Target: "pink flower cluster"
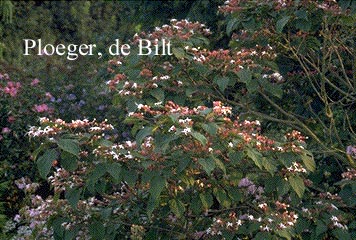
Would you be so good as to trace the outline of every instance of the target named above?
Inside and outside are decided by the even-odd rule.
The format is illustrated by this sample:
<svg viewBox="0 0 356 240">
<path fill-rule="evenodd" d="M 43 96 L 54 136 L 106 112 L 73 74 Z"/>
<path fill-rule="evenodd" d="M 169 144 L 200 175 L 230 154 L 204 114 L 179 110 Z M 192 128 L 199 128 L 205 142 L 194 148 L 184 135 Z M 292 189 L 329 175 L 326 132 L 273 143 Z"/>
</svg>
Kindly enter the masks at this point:
<svg viewBox="0 0 356 240">
<path fill-rule="evenodd" d="M 1 89 L 5 94 L 9 94 L 12 97 L 16 97 L 16 96 L 18 92 L 21 87 L 21 83 L 19 82 L 15 82 L 17 83 L 10 81 L 8 81 L 6 86 L 2 89 L 1 88 L 0 86 L 0 91 Z"/>
</svg>

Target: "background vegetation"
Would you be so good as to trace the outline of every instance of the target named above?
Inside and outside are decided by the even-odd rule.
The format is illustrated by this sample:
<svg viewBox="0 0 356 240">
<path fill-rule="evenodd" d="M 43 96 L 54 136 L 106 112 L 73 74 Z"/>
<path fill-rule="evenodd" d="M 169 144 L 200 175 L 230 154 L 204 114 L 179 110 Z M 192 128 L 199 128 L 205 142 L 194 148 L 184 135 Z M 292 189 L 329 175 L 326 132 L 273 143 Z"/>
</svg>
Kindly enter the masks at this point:
<svg viewBox="0 0 356 240">
<path fill-rule="evenodd" d="M 72 239 L 76 236 L 86 239 L 89 235 L 94 239 L 153 239 L 157 238 L 200 239 L 240 238 L 253 239 L 355 239 L 356 154 L 355 139 L 356 104 L 355 43 L 356 2 L 351 0 L 333 1 L 238 1 L 199 0 L 195 1 L 30 1 L 22 2 L 0 1 L 0 167 L 1 224 L 4 238 L 26 239 L 39 238 Z M 81 57 L 73 62 L 57 56 L 22 56 L 22 38 L 40 39 L 53 43 L 95 43 L 103 50 L 117 38 L 126 42 L 149 37 L 149 33 L 171 39 L 173 47 L 173 57 L 139 57 L 134 53 L 123 59 Z M 41 128 L 36 127 L 39 117 L 49 117 L 41 119 Z"/>
</svg>

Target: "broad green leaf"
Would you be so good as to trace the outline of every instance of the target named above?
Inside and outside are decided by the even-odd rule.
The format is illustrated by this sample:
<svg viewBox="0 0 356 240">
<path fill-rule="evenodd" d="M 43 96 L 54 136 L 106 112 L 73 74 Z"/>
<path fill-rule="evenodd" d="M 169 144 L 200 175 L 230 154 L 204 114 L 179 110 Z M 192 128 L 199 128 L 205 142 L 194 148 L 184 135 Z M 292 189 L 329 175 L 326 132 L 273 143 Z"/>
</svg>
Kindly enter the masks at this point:
<svg viewBox="0 0 356 240">
<path fill-rule="evenodd" d="M 53 161 L 56 160 L 57 156 L 57 152 L 53 149 L 49 149 L 45 151 L 45 152 L 42 156 L 38 158 L 36 163 L 41 177 L 45 179 L 46 179 L 47 176 L 52 166 Z"/>
<path fill-rule="evenodd" d="M 231 162 L 231 163 L 235 165 L 236 164 L 240 163 L 243 158 L 244 158 L 243 153 L 244 152 L 229 152 L 228 155 L 229 159 Z"/>
<path fill-rule="evenodd" d="M 230 20 L 227 24 L 226 31 L 227 35 L 230 35 L 234 29 L 235 30 L 238 26 L 239 22 L 239 19 L 238 18 L 234 18 Z"/>
<path fill-rule="evenodd" d="M 68 152 L 65 151 L 61 153 L 61 158 L 60 162 L 61 166 L 68 171 L 72 171 L 76 170 L 78 164 L 77 163 L 77 157 L 74 155 Z"/>
<path fill-rule="evenodd" d="M 230 207 L 231 203 L 231 202 L 226 193 L 223 189 L 216 189 L 215 194 L 213 194 L 217 197 L 216 198 L 222 207 L 226 208 Z"/>
<path fill-rule="evenodd" d="M 250 71 L 251 70 L 249 70 L 245 68 L 246 69 L 241 69 L 237 74 L 237 75 L 239 78 L 240 82 L 246 83 L 246 84 L 252 80 L 252 75 Z"/>
<path fill-rule="evenodd" d="M 192 198 L 190 205 L 190 207 L 192 210 L 194 214 L 199 214 L 201 213 L 203 209 L 202 208 L 202 204 L 200 199 L 198 195 L 195 194 Z"/>
<path fill-rule="evenodd" d="M 268 232 L 258 232 L 253 239 L 254 240 L 268 240 L 272 239 L 272 235 Z"/>
<path fill-rule="evenodd" d="M 224 163 L 219 159 L 215 157 L 213 157 L 214 160 L 217 167 L 221 169 L 224 173 L 226 176 L 226 168 Z"/>
<path fill-rule="evenodd" d="M 248 157 L 252 159 L 256 166 L 260 168 L 261 170 L 262 168 L 262 157 L 261 153 L 251 148 L 247 148 L 246 151 Z"/>
<path fill-rule="evenodd" d="M 316 166 L 313 155 L 309 152 L 307 151 L 301 155 L 302 160 L 307 169 L 307 170 L 311 171 L 315 171 Z"/>
<path fill-rule="evenodd" d="M 92 181 L 93 183 L 97 182 L 99 178 L 100 178 L 106 173 L 107 169 L 105 164 L 99 163 L 101 164 L 96 165 L 94 170 L 93 170 L 89 176 L 89 181 Z"/>
<path fill-rule="evenodd" d="M 202 166 L 204 171 L 205 171 L 209 176 L 214 169 L 215 167 L 215 162 L 213 158 L 207 157 L 209 158 L 200 158 L 198 161 L 201 166 Z"/>
<path fill-rule="evenodd" d="M 214 136 L 215 135 L 216 135 L 218 129 L 218 125 L 215 123 L 210 123 L 206 124 L 202 124 L 202 128 L 209 134 Z"/>
<path fill-rule="evenodd" d="M 138 176 L 136 172 L 137 171 L 131 170 L 126 170 L 122 169 L 122 174 L 124 181 L 126 181 L 129 186 L 131 187 L 135 186 Z"/>
<path fill-rule="evenodd" d="M 161 193 L 165 186 L 166 182 L 166 180 L 161 176 L 154 176 L 151 181 L 150 186 L 150 191 L 149 189 L 150 194 L 153 199 L 158 199 Z"/>
<path fill-rule="evenodd" d="M 179 218 L 183 216 L 185 209 L 184 204 L 180 201 L 175 199 L 171 199 L 170 201 L 169 199 L 169 205 L 172 212 Z"/>
<path fill-rule="evenodd" d="M 317 237 L 322 234 L 326 232 L 328 229 L 328 227 L 320 220 L 318 220 L 315 232 L 315 236 Z"/>
<path fill-rule="evenodd" d="M 337 228 L 332 231 L 333 235 L 337 238 L 335 239 L 350 240 L 351 240 L 351 236 L 348 230 L 340 229 L 341 228 Z"/>
<path fill-rule="evenodd" d="M 154 128 L 150 127 L 144 127 L 143 129 L 139 130 L 136 136 L 136 142 L 138 146 L 140 146 L 145 137 L 146 137 L 152 134 L 152 129 Z"/>
<path fill-rule="evenodd" d="M 262 160 L 262 164 L 265 169 L 272 175 L 274 175 L 275 172 L 277 168 L 276 169 L 275 163 L 275 159 L 271 158 L 263 157 Z"/>
<path fill-rule="evenodd" d="M 59 139 L 58 141 L 58 145 L 62 150 L 70 153 L 78 157 L 79 155 L 80 149 L 78 141 L 73 139 Z"/>
<path fill-rule="evenodd" d="M 96 221 L 94 222 L 91 223 L 93 224 L 89 225 L 89 233 L 91 237 L 91 239 L 96 240 L 100 240 L 104 239 L 105 235 L 105 227 L 102 222 Z"/>
<path fill-rule="evenodd" d="M 163 90 L 161 89 L 163 88 L 156 88 L 149 91 L 151 92 L 149 92 L 151 95 L 152 96 L 158 100 L 159 101 L 164 101 L 165 95 Z"/>
<path fill-rule="evenodd" d="M 172 48 L 172 52 L 175 57 L 179 59 L 181 59 L 185 57 L 186 56 L 186 52 L 181 48 Z"/>
<path fill-rule="evenodd" d="M 297 194 L 299 198 L 302 198 L 303 194 L 304 194 L 305 188 L 304 182 L 302 178 L 298 176 L 293 176 L 293 175 L 288 178 L 290 184 L 293 189 Z"/>
<path fill-rule="evenodd" d="M 193 131 L 192 133 L 191 131 L 191 135 L 203 145 L 205 146 L 207 144 L 207 140 L 205 136 L 198 132 Z"/>
<path fill-rule="evenodd" d="M 228 85 L 230 81 L 231 80 L 227 77 L 225 77 L 217 75 L 214 79 L 213 82 L 218 85 L 218 86 L 220 90 L 220 91 L 224 92 L 224 91 Z"/>
<path fill-rule="evenodd" d="M 189 164 L 190 164 L 191 160 L 190 158 L 184 158 L 180 160 L 179 159 L 179 163 L 177 167 L 177 173 L 179 173 L 185 170 Z"/>
<path fill-rule="evenodd" d="M 114 163 L 110 164 L 107 168 L 107 172 L 116 180 L 120 180 L 122 178 L 121 169 L 121 165 L 118 163 Z"/>
<path fill-rule="evenodd" d="M 286 240 L 290 240 L 292 239 L 292 235 L 286 230 L 278 230 L 277 229 L 276 234 L 282 237 L 288 239 Z"/>
<path fill-rule="evenodd" d="M 213 199 L 212 195 L 208 192 L 204 192 L 206 193 L 200 193 L 199 196 L 202 204 L 205 210 L 209 209 L 212 205 L 213 203 Z"/>
<path fill-rule="evenodd" d="M 286 16 L 277 21 L 276 26 L 276 31 L 279 33 L 281 33 L 283 30 L 285 26 L 288 22 L 290 18 L 290 16 Z"/>
<path fill-rule="evenodd" d="M 68 188 L 65 193 L 65 197 L 69 203 L 72 207 L 72 208 L 76 209 L 77 208 L 77 204 L 80 198 L 81 192 L 81 190 L 77 188 Z"/>
</svg>

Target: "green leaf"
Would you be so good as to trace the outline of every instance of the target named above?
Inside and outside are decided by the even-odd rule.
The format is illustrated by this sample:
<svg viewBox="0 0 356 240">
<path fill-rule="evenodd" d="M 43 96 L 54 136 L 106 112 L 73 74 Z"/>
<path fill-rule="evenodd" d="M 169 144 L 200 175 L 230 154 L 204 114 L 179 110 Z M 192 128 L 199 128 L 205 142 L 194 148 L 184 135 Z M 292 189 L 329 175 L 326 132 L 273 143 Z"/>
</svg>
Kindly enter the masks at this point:
<svg viewBox="0 0 356 240">
<path fill-rule="evenodd" d="M 68 152 L 65 152 L 65 151 L 61 153 L 61 158 L 60 162 L 61 166 L 68 171 L 72 171 L 76 170 L 77 166 L 77 157 L 74 155 Z"/>
<path fill-rule="evenodd" d="M 202 127 L 204 130 L 205 131 L 209 134 L 214 136 L 215 135 L 216 135 L 218 129 L 218 125 L 215 123 L 210 123 L 206 124 L 202 124 Z"/>
<path fill-rule="evenodd" d="M 254 240 L 268 240 L 272 239 L 272 235 L 270 233 L 266 232 L 258 232 L 253 239 Z"/>
<path fill-rule="evenodd" d="M 303 195 L 305 190 L 305 187 L 303 179 L 299 176 L 293 176 L 293 175 L 288 178 L 290 184 L 293 189 L 297 194 L 299 198 L 302 198 Z"/>
<path fill-rule="evenodd" d="M 349 232 L 347 230 L 339 229 L 341 228 L 337 228 L 332 231 L 333 235 L 337 238 L 335 239 L 350 240 L 351 240 L 351 236 Z"/>
<path fill-rule="evenodd" d="M 215 192 L 216 199 L 217 199 L 221 206 L 224 206 L 222 207 L 226 208 L 230 207 L 231 203 L 231 202 L 226 193 L 223 189 L 217 189 Z"/>
<path fill-rule="evenodd" d="M 138 146 L 140 146 L 144 139 L 146 137 L 152 134 L 152 129 L 154 128 L 150 127 L 145 127 L 139 131 L 136 136 L 136 142 Z"/>
<path fill-rule="evenodd" d="M 45 152 L 42 156 L 38 158 L 36 163 L 41 177 L 45 179 L 46 179 L 47 176 L 52 166 L 53 161 L 56 160 L 57 156 L 57 152 L 53 149 L 49 149 L 45 151 Z"/>
<path fill-rule="evenodd" d="M 149 93 L 155 98 L 159 101 L 164 101 L 165 95 L 163 90 L 161 89 L 163 88 L 154 88 L 156 89 L 151 89 Z"/>
<path fill-rule="evenodd" d="M 62 150 L 70 153 L 78 157 L 79 155 L 80 150 L 78 141 L 73 139 L 59 139 L 58 141 L 58 145 Z"/>
<path fill-rule="evenodd" d="M 126 181 L 129 186 L 131 187 L 135 186 L 138 176 L 136 172 L 137 171 L 132 170 L 128 170 L 122 169 L 122 174 L 124 181 Z"/>
<path fill-rule="evenodd" d="M 184 51 L 182 48 L 172 48 L 172 52 L 175 57 L 179 59 L 181 59 L 185 57 L 186 55 L 185 49 Z"/>
<path fill-rule="evenodd" d="M 226 176 L 226 168 L 224 163 L 219 159 L 215 157 L 213 157 L 214 160 L 217 167 L 221 169 L 224 173 Z"/>
<path fill-rule="evenodd" d="M 285 26 L 288 22 L 290 18 L 290 16 L 284 16 L 284 17 L 277 21 L 276 25 L 276 29 L 277 33 L 281 33 L 283 30 Z"/>
<path fill-rule="evenodd" d="M 154 199 L 158 199 L 161 193 L 165 186 L 166 182 L 165 178 L 164 178 L 161 176 L 154 176 L 151 181 L 150 186 L 150 191 L 149 189 L 150 196 Z"/>
<path fill-rule="evenodd" d="M 121 171 L 121 165 L 118 163 L 114 163 L 110 164 L 107 168 L 107 172 L 116 180 L 120 180 L 122 178 Z"/>
<path fill-rule="evenodd" d="M 96 221 L 89 225 L 89 233 L 91 237 L 91 239 L 96 240 L 100 240 L 104 239 L 105 235 L 105 228 L 103 224 L 104 223 L 98 222 L 100 221 Z"/>
<path fill-rule="evenodd" d="M 207 140 L 205 136 L 198 132 L 193 132 L 195 131 L 191 132 L 191 135 L 203 145 L 205 146 L 207 144 Z"/>
<path fill-rule="evenodd" d="M 247 154 L 248 157 L 252 159 L 256 166 L 260 168 L 261 170 L 262 168 L 262 157 L 261 153 L 251 148 L 246 148 Z"/>
<path fill-rule="evenodd" d="M 77 188 L 68 188 L 70 189 L 66 189 L 65 196 L 65 197 L 68 201 L 71 206 L 75 209 L 77 208 L 77 204 L 80 198 L 81 192 L 81 190 Z"/>
<path fill-rule="evenodd" d="M 315 232 L 315 236 L 317 237 L 322 234 L 325 233 L 328 229 L 326 225 L 320 220 L 317 223 L 317 224 Z"/>
<path fill-rule="evenodd" d="M 241 69 L 237 74 L 237 75 L 239 78 L 240 82 L 246 83 L 246 85 L 249 81 L 250 83 L 252 79 L 252 75 L 250 71 L 251 70 L 249 70 L 245 68 L 246 69 Z"/>
<path fill-rule="evenodd" d="M 178 166 L 177 167 L 177 173 L 181 173 L 183 171 L 187 168 L 191 161 L 191 159 L 189 158 L 182 158 L 184 159 L 180 159 L 179 162 Z"/>
<path fill-rule="evenodd" d="M 98 181 L 98 179 L 102 177 L 106 172 L 107 171 L 106 166 L 106 165 L 101 163 L 97 165 L 96 165 L 94 170 L 90 173 L 89 177 L 89 181 L 92 181 L 94 183 Z"/>
<path fill-rule="evenodd" d="M 169 201 L 169 205 L 172 212 L 179 218 L 183 216 L 185 209 L 184 205 L 181 201 L 174 199 L 172 199 Z"/>
<path fill-rule="evenodd" d="M 215 167 L 215 162 L 213 158 L 207 157 L 209 158 L 201 158 L 198 160 L 199 164 L 203 167 L 204 170 L 209 176 L 214 169 Z"/>
<path fill-rule="evenodd" d="M 287 239 L 287 240 L 291 240 L 292 238 L 291 234 L 287 231 L 285 230 L 278 230 L 276 231 L 277 235 L 278 235 Z"/>
<path fill-rule="evenodd" d="M 244 157 L 243 154 L 243 152 L 229 152 L 228 155 L 228 157 L 232 164 L 239 164 Z"/>
<path fill-rule="evenodd" d="M 315 171 L 316 166 L 313 155 L 309 152 L 307 151 L 301 155 L 302 160 L 307 169 L 308 170 L 313 172 L 314 171 Z"/>
<path fill-rule="evenodd" d="M 201 201 L 204 208 L 204 210 L 206 210 L 210 208 L 212 206 L 213 202 L 213 196 L 208 192 L 204 192 L 206 193 L 200 193 L 199 196 Z"/>
<path fill-rule="evenodd" d="M 230 35 L 234 29 L 235 30 L 238 26 L 239 22 L 239 19 L 238 18 L 234 18 L 230 20 L 227 24 L 226 31 L 227 35 Z"/>
<path fill-rule="evenodd" d="M 225 77 L 217 75 L 214 79 L 213 82 L 218 85 L 219 88 L 223 93 L 224 91 L 228 85 L 230 81 L 231 80 L 227 77 Z"/>
</svg>

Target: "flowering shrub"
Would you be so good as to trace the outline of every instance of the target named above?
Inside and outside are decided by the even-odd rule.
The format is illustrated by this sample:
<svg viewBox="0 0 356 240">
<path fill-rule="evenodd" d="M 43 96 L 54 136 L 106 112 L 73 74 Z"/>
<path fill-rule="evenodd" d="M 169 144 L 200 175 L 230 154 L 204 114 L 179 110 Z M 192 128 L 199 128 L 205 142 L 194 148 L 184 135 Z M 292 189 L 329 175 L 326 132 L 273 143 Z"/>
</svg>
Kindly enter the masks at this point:
<svg viewBox="0 0 356 240">
<path fill-rule="evenodd" d="M 20 207 L 21 201 L 23 194 L 19 192 L 14 184 L 14 180 L 22 177 L 24 171 L 33 179 L 35 174 L 34 164 L 31 163 L 30 156 L 30 152 L 34 150 L 29 143 L 28 139 L 25 135 L 29 126 L 35 124 L 39 116 L 47 116 L 51 114 L 52 108 L 47 104 L 50 93 L 45 93 L 38 79 L 31 80 L 25 79 L 12 79 L 7 73 L 0 73 L 0 155 L 1 167 L 0 171 L 1 177 L 0 197 L 1 207 L 0 214 L 13 215 Z M 38 111 L 38 106 L 41 106 L 41 111 Z"/>
<path fill-rule="evenodd" d="M 130 128 L 129 140 L 123 141 L 114 136 L 117 129 L 107 121 L 74 120 L 70 123 L 60 119 L 41 118 L 41 126 L 32 126 L 28 133 L 32 140 L 41 142 L 40 148 L 33 153 L 41 177 L 48 180 L 52 191 L 49 195 L 32 193 L 33 184 L 26 179 L 19 181 L 18 185 L 31 194 L 29 205 L 23 208 L 14 220 L 11 231 L 17 231 L 16 238 L 75 239 L 153 239 L 157 238 L 172 239 L 322 239 L 330 238 L 351 239 L 355 236 L 356 222 L 353 212 L 355 205 L 355 176 L 353 147 L 347 148 L 349 168 L 333 178 L 333 182 L 326 187 L 316 181 L 316 164 L 312 153 L 305 148 L 307 139 L 298 129 L 302 129 L 314 141 L 320 139 L 301 120 L 281 109 L 274 101 L 282 101 L 288 90 L 285 85 L 290 75 L 281 73 L 278 68 L 279 46 L 274 42 L 256 45 L 250 42 L 261 41 L 258 30 L 262 27 L 256 19 L 247 20 L 252 7 L 256 8 L 255 17 L 260 18 L 259 11 L 269 12 L 272 8 L 279 13 L 295 8 L 312 8 L 306 0 L 292 6 L 292 1 L 263 1 L 256 6 L 256 1 L 227 1 L 220 11 L 232 15 L 227 24 L 228 32 L 239 31 L 240 25 L 252 28 L 233 35 L 230 49 L 209 50 L 208 36 L 212 33 L 203 24 L 176 20 L 149 33 L 141 33 L 134 36 L 133 43 L 144 37 L 153 39 L 164 37 L 172 42 L 174 56 L 139 56 L 133 53 L 125 58 L 112 59 L 107 70 L 113 76 L 106 83 L 115 96 L 112 104 L 126 114 L 125 122 Z M 267 30 L 282 33 L 290 18 L 276 20 L 272 18 L 261 22 Z M 296 127 L 287 131 L 269 131 L 269 125 L 256 119 L 252 116 L 259 116 L 263 118 Z M 319 14 L 340 14 L 332 4 L 315 9 Z M 280 119 L 272 114 L 272 106 L 290 118 Z M 238 42 L 245 39 L 246 46 L 241 47 Z M 239 17 L 247 17 L 240 23 Z M 267 112 L 259 112 L 263 107 Z"/>
</svg>

